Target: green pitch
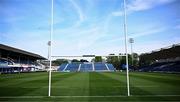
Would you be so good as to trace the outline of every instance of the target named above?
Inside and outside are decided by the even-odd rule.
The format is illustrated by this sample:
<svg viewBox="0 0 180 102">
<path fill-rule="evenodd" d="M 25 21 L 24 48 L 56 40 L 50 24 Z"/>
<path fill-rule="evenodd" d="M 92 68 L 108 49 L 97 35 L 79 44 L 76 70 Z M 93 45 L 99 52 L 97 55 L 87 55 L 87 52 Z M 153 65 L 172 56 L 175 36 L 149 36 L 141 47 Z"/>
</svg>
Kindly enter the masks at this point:
<svg viewBox="0 0 180 102">
<path fill-rule="evenodd" d="M 130 72 L 130 86 L 131 96 L 127 98 L 126 78 L 126 74 L 118 72 L 112 73 L 77 73 L 79 72 L 73 73 L 62 73 L 56 72 L 52 73 L 52 94 L 51 92 L 52 97 L 47 97 L 48 93 L 48 73 L 45 72 L 41 73 L 32 73 L 12 74 L 0 75 L 0 101 L 18 101 L 16 102 L 23 101 L 48 101 L 71 102 L 81 102 L 79 101 L 88 102 L 97 102 L 101 101 L 104 102 L 135 101 L 139 102 L 142 101 L 180 101 L 180 74 L 173 74 L 151 73 Z"/>
</svg>

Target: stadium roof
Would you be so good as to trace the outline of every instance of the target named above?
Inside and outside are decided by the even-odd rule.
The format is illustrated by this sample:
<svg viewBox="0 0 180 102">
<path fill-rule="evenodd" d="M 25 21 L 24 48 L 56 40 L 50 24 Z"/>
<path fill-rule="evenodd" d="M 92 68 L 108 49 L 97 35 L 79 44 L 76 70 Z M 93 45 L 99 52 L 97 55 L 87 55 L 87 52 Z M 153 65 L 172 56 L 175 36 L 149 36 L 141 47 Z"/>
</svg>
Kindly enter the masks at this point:
<svg viewBox="0 0 180 102">
<path fill-rule="evenodd" d="M 167 59 L 180 57 L 180 52 L 179 54 L 180 50 L 180 44 L 174 44 L 174 45 L 159 49 L 160 50 L 153 51 L 150 53 L 145 53 L 140 56 L 141 59 L 152 60 L 154 60 Z"/>
<path fill-rule="evenodd" d="M 6 53 L 11 53 L 9 52 L 16 54 L 18 54 L 31 57 L 34 59 L 47 59 L 43 57 L 37 54 L 36 54 L 22 50 L 17 48 L 11 47 L 6 45 L 0 44 L 0 48 L 1 54 Z"/>
</svg>

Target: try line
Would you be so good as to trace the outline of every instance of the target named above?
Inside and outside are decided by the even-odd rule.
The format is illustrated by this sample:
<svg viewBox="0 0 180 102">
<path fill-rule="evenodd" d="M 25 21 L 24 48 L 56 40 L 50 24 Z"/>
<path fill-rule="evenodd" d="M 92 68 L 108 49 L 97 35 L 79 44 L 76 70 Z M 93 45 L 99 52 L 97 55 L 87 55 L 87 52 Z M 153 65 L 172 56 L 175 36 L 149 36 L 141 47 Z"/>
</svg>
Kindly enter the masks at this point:
<svg viewBox="0 0 180 102">
<path fill-rule="evenodd" d="M 116 98 L 121 97 L 127 97 L 129 96 L 122 95 L 118 95 L 116 96 L 51 96 L 50 98 L 79 98 L 84 97 L 88 97 L 92 98 L 90 97 L 95 98 L 105 98 L 108 97 L 106 98 L 110 97 L 108 98 L 114 97 L 118 97 Z M 0 97 L 0 99 L 7 98 L 49 98 L 47 96 L 4 96 Z M 180 95 L 130 95 L 130 97 L 174 97 L 172 96 L 176 97 L 174 96 L 180 96 Z"/>
</svg>

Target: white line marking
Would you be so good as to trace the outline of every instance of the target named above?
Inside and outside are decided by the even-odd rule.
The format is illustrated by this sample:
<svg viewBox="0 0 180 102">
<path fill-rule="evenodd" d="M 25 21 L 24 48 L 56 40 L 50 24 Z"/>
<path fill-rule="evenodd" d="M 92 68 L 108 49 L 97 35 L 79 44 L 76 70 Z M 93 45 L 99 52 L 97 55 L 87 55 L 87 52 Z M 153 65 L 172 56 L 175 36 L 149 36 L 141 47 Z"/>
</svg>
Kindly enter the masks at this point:
<svg viewBox="0 0 180 102">
<path fill-rule="evenodd" d="M 149 85 L 145 86 L 130 86 L 134 88 L 137 87 L 159 87 L 161 86 L 151 85 L 147 86 Z M 127 87 L 125 86 L 112 86 L 115 87 Z"/>
<path fill-rule="evenodd" d="M 104 98 L 108 97 L 106 98 L 110 97 L 108 98 L 115 97 L 127 97 L 129 96 L 121 95 L 116 95 L 112 96 L 51 96 L 51 98 L 77 98 L 86 97 L 90 97 L 94 98 L 92 97 L 97 98 L 95 97 L 100 98 Z M 49 98 L 46 96 L 1 96 L 0 99 L 7 98 Z M 168 97 L 173 96 L 180 96 L 180 95 L 132 95 L 128 97 L 167 97 L 170 96 Z"/>
</svg>

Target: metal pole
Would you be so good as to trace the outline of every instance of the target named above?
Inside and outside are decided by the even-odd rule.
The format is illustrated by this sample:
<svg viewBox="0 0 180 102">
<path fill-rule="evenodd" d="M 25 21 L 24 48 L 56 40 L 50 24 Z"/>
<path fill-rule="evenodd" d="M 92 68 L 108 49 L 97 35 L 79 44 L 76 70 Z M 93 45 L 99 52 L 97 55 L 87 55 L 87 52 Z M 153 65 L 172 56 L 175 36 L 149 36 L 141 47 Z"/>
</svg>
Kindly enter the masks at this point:
<svg viewBox="0 0 180 102">
<path fill-rule="evenodd" d="M 125 46 L 126 60 L 126 71 L 127 75 L 126 73 L 127 77 L 127 95 L 130 96 L 130 92 L 129 83 L 129 70 L 128 59 L 128 55 L 127 51 L 128 53 L 127 49 L 128 51 L 127 40 L 127 28 L 126 15 L 126 0 L 124 0 L 124 30 L 125 42 Z"/>
<path fill-rule="evenodd" d="M 51 66 L 52 60 L 52 56 L 51 58 L 52 52 L 52 42 L 53 28 L 53 8 L 54 10 L 53 5 L 54 7 L 53 2 L 54 4 L 53 0 L 51 0 L 51 27 L 50 31 L 51 29 L 50 36 L 50 47 L 49 56 L 50 60 L 49 58 L 50 62 L 49 71 L 49 85 L 48 96 L 51 96 L 51 76 L 52 64 Z"/>
<path fill-rule="evenodd" d="M 129 42 L 131 45 L 131 54 L 132 62 L 131 60 L 132 63 L 131 63 L 133 67 L 133 60 L 134 60 L 133 57 L 133 47 L 134 39 L 133 38 L 129 38 Z"/>
<path fill-rule="evenodd" d="M 132 63 L 132 67 L 133 65 L 133 59 L 134 61 L 133 56 L 133 47 L 132 49 L 133 45 L 132 44 L 134 43 L 131 43 L 131 51 Z"/>
</svg>

